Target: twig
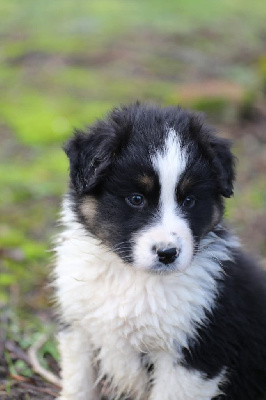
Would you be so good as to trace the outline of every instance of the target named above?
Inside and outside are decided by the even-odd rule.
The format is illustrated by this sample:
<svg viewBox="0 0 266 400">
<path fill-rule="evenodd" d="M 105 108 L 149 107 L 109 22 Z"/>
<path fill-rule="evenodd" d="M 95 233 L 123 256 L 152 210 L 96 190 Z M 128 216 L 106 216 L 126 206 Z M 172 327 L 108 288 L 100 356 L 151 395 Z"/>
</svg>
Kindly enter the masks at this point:
<svg viewBox="0 0 266 400">
<path fill-rule="evenodd" d="M 10 374 L 10 377 L 15 380 L 21 382 L 29 382 L 29 378 L 27 377 L 26 377 L 19 375 Z"/>
<path fill-rule="evenodd" d="M 40 375 L 46 380 L 50 382 L 56 386 L 60 388 L 61 387 L 61 383 L 59 377 L 58 377 L 50 371 L 47 370 L 41 366 L 38 359 L 37 354 L 39 350 L 45 343 L 47 339 L 47 335 L 43 335 L 29 348 L 28 353 L 30 362 L 32 367 L 34 371 Z"/>
</svg>

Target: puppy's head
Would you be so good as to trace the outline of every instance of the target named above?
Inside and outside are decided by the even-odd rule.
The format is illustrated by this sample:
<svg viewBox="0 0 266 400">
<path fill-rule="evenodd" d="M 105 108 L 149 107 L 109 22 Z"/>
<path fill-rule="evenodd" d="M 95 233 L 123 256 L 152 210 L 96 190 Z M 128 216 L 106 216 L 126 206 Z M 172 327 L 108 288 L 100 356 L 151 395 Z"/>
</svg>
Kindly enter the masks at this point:
<svg viewBox="0 0 266 400">
<path fill-rule="evenodd" d="M 199 116 L 176 107 L 161 108 L 137 104 L 119 109 L 114 109 L 105 120 L 99 121 L 86 132 L 77 132 L 65 147 L 70 163 L 71 197 L 73 208 L 79 220 L 89 232 L 99 238 L 127 263 L 136 268 L 155 273 L 166 273 L 183 270 L 190 265 L 199 241 L 221 221 L 223 210 L 222 197 L 230 197 L 233 191 L 234 167 L 234 159 L 230 151 L 230 145 L 227 140 L 216 138 L 209 127 L 205 126 Z"/>
</svg>

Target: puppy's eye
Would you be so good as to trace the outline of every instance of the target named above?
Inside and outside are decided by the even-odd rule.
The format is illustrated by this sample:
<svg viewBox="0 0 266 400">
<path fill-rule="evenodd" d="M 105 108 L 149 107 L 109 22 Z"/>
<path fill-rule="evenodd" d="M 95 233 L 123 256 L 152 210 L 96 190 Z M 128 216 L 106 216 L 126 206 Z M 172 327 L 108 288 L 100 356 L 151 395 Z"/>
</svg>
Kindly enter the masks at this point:
<svg viewBox="0 0 266 400">
<path fill-rule="evenodd" d="M 144 196 L 139 194 L 134 194 L 125 198 L 127 204 L 132 207 L 136 208 L 140 208 L 143 207 L 144 203 Z"/>
<path fill-rule="evenodd" d="M 184 200 L 182 204 L 182 208 L 183 207 L 187 209 L 192 209 L 190 208 L 194 207 L 196 200 L 195 196 L 187 196 Z"/>
</svg>

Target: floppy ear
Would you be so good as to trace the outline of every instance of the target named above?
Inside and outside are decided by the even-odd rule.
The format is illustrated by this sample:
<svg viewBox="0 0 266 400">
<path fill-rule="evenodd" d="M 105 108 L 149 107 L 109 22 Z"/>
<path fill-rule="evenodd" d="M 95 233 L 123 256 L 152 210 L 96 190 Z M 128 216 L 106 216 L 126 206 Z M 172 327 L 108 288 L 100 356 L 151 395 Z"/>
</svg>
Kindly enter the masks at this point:
<svg viewBox="0 0 266 400">
<path fill-rule="evenodd" d="M 70 176 L 71 182 L 78 193 L 87 193 L 93 189 L 101 180 L 105 174 L 107 169 L 110 165 L 115 151 L 115 136 L 113 131 L 105 132 L 97 131 L 89 133 L 84 133 L 76 130 L 74 137 L 63 147 L 69 159 L 70 165 Z"/>
<path fill-rule="evenodd" d="M 119 155 L 122 148 L 126 146 L 129 138 L 132 127 L 132 123 L 129 110 L 126 106 L 121 108 L 114 108 L 105 120 L 100 120 L 90 127 L 88 132 L 75 131 L 74 137 L 65 145 L 64 149 L 69 159 L 70 165 L 70 179 L 76 191 L 80 194 L 89 192 L 97 186 L 108 172 L 110 166 L 115 157 Z"/>
<path fill-rule="evenodd" d="M 233 184 L 235 176 L 235 158 L 232 153 L 230 149 L 232 144 L 229 140 L 212 136 L 211 137 L 210 143 L 213 154 L 213 161 L 214 169 L 218 176 L 218 180 L 222 196 L 229 198 L 233 193 Z"/>
</svg>

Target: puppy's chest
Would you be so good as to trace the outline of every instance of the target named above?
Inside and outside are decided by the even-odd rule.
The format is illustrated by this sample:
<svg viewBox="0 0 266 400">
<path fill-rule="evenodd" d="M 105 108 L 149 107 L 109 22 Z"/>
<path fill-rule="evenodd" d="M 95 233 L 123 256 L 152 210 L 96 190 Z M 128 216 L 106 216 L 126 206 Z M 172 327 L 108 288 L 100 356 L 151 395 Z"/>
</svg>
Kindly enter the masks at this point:
<svg viewBox="0 0 266 400">
<path fill-rule="evenodd" d="M 112 274 L 99 278 L 87 281 L 86 296 L 86 309 L 81 322 L 89 332 L 92 339 L 96 346 L 101 346 L 108 336 L 109 343 L 113 341 L 116 346 L 119 341 L 126 342 L 135 348 L 144 352 L 153 349 L 182 347 L 187 345 L 188 337 L 194 334 L 196 324 L 204 319 L 204 305 L 200 299 L 200 288 L 195 288 L 192 294 L 190 283 L 181 279 L 178 283 L 173 279 L 165 279 L 168 277 L 160 277 L 132 274 L 128 271 L 121 275 Z"/>
</svg>

